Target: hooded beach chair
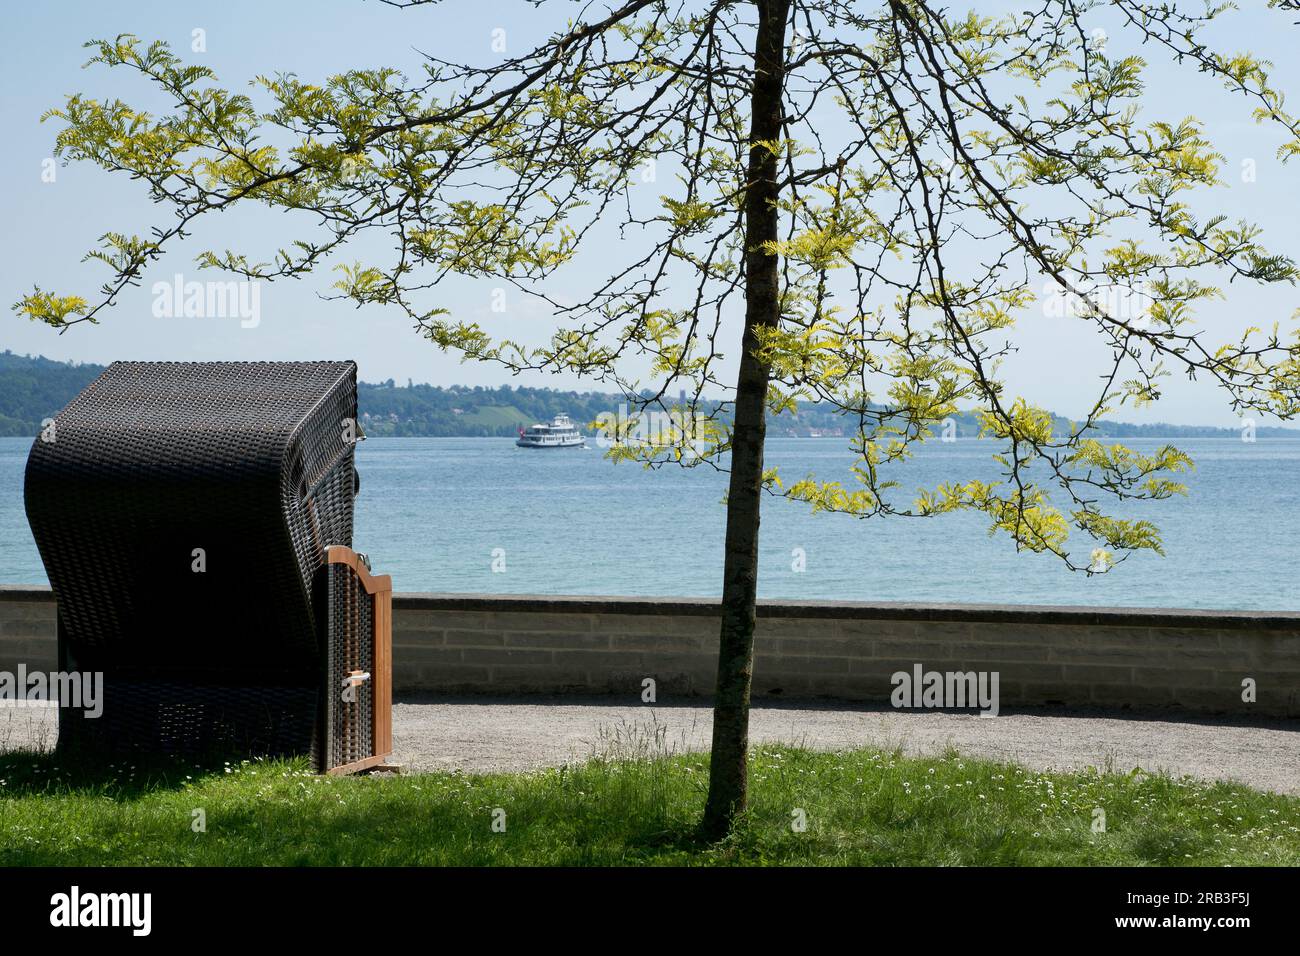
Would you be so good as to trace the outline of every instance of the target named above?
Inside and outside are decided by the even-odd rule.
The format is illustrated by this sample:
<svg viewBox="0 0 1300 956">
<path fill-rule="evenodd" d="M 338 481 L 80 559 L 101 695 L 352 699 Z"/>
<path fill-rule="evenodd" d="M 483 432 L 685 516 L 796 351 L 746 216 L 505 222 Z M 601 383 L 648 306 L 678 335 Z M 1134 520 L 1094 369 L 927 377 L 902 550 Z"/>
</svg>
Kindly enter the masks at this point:
<svg viewBox="0 0 1300 956">
<path fill-rule="evenodd" d="M 310 755 L 319 771 L 350 772 L 381 764 L 391 751 L 391 580 L 370 573 L 366 559 L 352 550 L 357 425 L 356 366 L 351 362 L 114 363 L 56 416 L 33 445 L 25 474 L 26 513 L 57 601 L 59 670 L 103 673 L 102 715 L 60 704 L 59 749 L 87 757 L 132 754 L 193 757 Z"/>
</svg>

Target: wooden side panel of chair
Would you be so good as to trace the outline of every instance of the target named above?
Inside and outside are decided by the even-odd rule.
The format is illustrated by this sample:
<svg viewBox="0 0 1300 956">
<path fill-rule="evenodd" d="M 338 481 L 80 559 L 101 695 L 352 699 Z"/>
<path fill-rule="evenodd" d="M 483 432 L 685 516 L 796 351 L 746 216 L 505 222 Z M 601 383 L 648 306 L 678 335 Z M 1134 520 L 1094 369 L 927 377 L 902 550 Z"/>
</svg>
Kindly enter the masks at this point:
<svg viewBox="0 0 1300 956">
<path fill-rule="evenodd" d="M 373 737 L 376 755 L 389 756 L 392 752 L 392 601 L 391 578 L 384 576 L 390 583 L 386 588 L 375 593 L 375 624 L 374 647 L 375 668 L 373 696 L 374 708 Z"/>
<path fill-rule="evenodd" d="M 344 546 L 332 545 L 327 550 L 327 562 L 331 564 L 346 564 L 356 574 L 364 589 L 374 600 L 373 623 L 373 672 L 371 677 L 373 754 L 367 758 L 327 770 L 332 775 L 350 774 L 384 764 L 392 753 L 392 583 L 390 575 L 373 575 L 355 551 Z"/>
</svg>

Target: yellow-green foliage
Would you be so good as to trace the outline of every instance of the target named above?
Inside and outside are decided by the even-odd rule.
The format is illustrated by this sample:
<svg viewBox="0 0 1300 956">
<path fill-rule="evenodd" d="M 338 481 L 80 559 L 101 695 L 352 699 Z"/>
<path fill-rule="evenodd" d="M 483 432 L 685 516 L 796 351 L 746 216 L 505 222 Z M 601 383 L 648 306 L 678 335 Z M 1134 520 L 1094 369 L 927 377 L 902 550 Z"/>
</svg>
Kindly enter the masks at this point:
<svg viewBox="0 0 1300 956">
<path fill-rule="evenodd" d="M 736 40 L 753 32 L 753 5 L 709 1 L 688 9 L 633 4 L 560 21 L 537 47 L 480 68 L 429 59 L 413 77 L 386 66 L 313 77 L 258 75 L 243 93 L 224 88 L 208 66 L 187 64 L 165 44 L 125 35 L 91 42 L 92 65 L 133 75 L 151 89 L 157 111 L 76 92 L 44 117 L 56 125 L 55 155 L 135 178 L 165 215 L 150 234 L 106 233 L 87 257 L 111 275 L 96 297 L 35 289 L 14 303 L 15 312 L 64 330 L 96 316 L 209 216 L 246 204 L 284 212 L 286 239 L 262 262 L 243 249 L 201 249 L 197 265 L 263 281 L 333 270 L 333 297 L 405 315 L 434 346 L 519 373 L 573 374 L 616 386 L 629 397 L 630 415 L 605 425 L 612 459 L 724 466 L 735 441 L 724 414 L 700 412 L 733 385 L 741 346 L 755 350 L 773 421 L 797 421 L 801 403 L 817 402 L 841 412 L 852 460 L 847 482 L 762 474 L 768 493 L 855 517 L 977 512 L 1018 547 L 1054 553 L 1091 574 L 1111 568 L 1133 550 L 1161 551 L 1158 529 L 1120 513 L 1126 502 L 1182 495 L 1189 458 L 1172 447 L 1145 454 L 1095 440 L 1098 421 L 1125 408 L 1159 401 L 1166 377 L 1182 374 L 1220 387 L 1236 412 L 1264 417 L 1300 415 L 1300 323 L 1292 315 L 1223 337 L 1196 310 L 1244 284 L 1296 284 L 1296 261 L 1221 209 L 1229 165 L 1200 120 L 1147 99 L 1155 56 L 1219 85 L 1279 138 L 1283 162 L 1300 153 L 1300 128 L 1263 59 L 1216 48 L 1214 27 L 1233 7 L 1138 3 L 1111 47 L 1086 28 L 1100 0 L 1078 0 L 1073 18 L 1038 4 L 997 14 L 918 1 L 800 8 L 798 38 L 787 34 L 781 132 L 751 139 L 754 52 Z M 1049 286 L 1114 364 L 1097 372 L 1098 392 L 1078 422 L 1060 422 L 1031 397 L 1009 394 L 1002 369 L 1025 323 L 1042 320 Z M 964 413 L 973 413 L 999 474 L 905 491 L 893 470 Z M 492 318 L 452 315 L 438 284 L 450 276 L 532 295 L 555 313 L 543 329 L 500 329 Z M 1058 376 L 1079 375 L 1073 354 L 1047 357 Z M 753 282 L 750 264 L 775 264 L 776 283 Z M 345 261 L 342 248 L 368 239 L 359 260 Z M 1270 0 L 1287 29 L 1291 0 Z M 691 397 L 681 408 L 667 402 L 681 388 Z M 774 214 L 775 231 L 749 231 Z M 739 317 L 753 320 L 739 346 Z M 753 175 L 774 160 L 776 177 Z"/>
</svg>

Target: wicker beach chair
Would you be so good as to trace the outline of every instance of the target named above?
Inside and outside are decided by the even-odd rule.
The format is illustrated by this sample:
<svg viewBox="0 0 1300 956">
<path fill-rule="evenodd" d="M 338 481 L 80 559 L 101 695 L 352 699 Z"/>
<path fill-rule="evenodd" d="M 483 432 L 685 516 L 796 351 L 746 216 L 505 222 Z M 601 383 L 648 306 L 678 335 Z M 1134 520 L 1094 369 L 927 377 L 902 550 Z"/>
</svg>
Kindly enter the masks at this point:
<svg viewBox="0 0 1300 956">
<path fill-rule="evenodd" d="M 61 704 L 58 748 L 90 757 L 136 753 L 197 757 L 311 754 L 319 771 L 349 771 L 379 764 L 390 751 L 390 579 L 370 574 L 365 559 L 352 551 L 356 423 L 356 365 L 351 362 L 164 363 L 116 362 L 61 411 L 34 444 L 26 466 L 25 497 L 27 516 L 58 603 L 59 670 L 103 673 L 103 708 L 97 719 Z"/>
</svg>

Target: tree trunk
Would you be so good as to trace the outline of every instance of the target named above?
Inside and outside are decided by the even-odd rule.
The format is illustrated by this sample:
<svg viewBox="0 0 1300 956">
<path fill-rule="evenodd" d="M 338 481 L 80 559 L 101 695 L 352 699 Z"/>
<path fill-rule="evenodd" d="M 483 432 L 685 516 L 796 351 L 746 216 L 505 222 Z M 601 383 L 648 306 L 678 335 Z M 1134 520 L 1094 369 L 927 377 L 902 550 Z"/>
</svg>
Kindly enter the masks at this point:
<svg viewBox="0 0 1300 956">
<path fill-rule="evenodd" d="M 745 242 L 744 265 L 746 310 L 735 402 L 731 450 L 719 656 L 714 711 L 709 792 L 702 828 L 705 837 L 716 839 L 727 834 L 735 817 L 746 808 L 749 705 L 751 688 L 767 389 L 771 367 L 756 356 L 757 329 L 775 327 L 779 320 L 779 259 L 762 247 L 778 238 L 778 158 L 767 146 L 782 137 L 785 31 L 791 0 L 756 0 L 759 16 L 755 46 L 747 193 L 745 197 Z"/>
</svg>

